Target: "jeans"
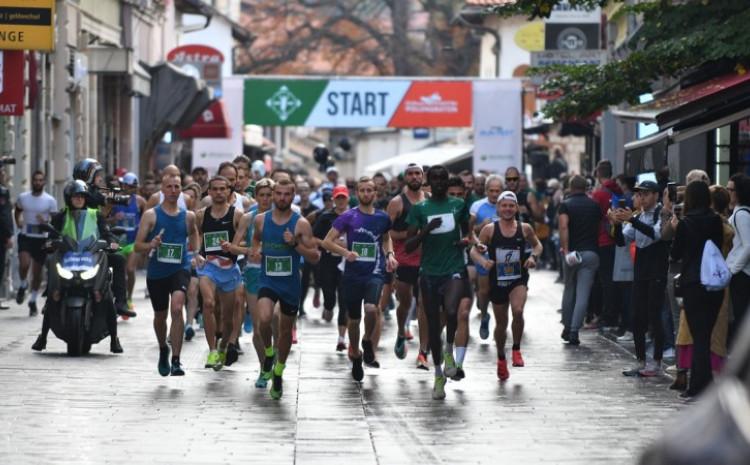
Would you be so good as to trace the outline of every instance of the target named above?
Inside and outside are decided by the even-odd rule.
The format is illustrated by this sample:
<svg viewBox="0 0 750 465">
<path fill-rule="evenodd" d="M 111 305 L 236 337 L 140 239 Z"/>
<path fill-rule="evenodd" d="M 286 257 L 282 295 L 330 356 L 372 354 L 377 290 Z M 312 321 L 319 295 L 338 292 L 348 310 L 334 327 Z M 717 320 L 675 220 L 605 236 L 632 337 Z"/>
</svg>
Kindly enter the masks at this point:
<svg viewBox="0 0 750 465">
<path fill-rule="evenodd" d="M 615 326 L 617 323 L 618 315 L 616 297 L 617 293 L 614 285 L 613 278 L 615 251 L 615 244 L 607 246 L 600 246 L 598 250 L 599 263 L 598 274 L 601 284 L 601 309 L 595 308 L 594 311 L 600 311 L 600 315 L 604 322 L 604 326 Z"/>
<path fill-rule="evenodd" d="M 710 357 L 711 336 L 723 299 L 724 291 L 708 291 L 699 283 L 683 287 L 685 316 L 693 339 L 693 354 L 688 392 L 692 395 L 696 395 L 703 391 L 713 378 Z"/>
<path fill-rule="evenodd" d="M 731 277 L 730 288 L 730 293 L 734 318 L 729 328 L 728 346 L 731 350 L 733 339 L 741 327 L 744 319 L 747 312 L 747 308 L 750 303 L 750 276 L 741 271 Z"/>
<path fill-rule="evenodd" d="M 664 346 L 664 332 L 662 322 L 666 283 L 666 275 L 663 279 L 639 280 L 633 282 L 633 297 L 634 325 L 633 331 L 636 356 L 638 360 L 642 361 L 646 360 L 646 344 L 645 339 L 649 326 L 654 342 L 653 359 L 661 362 Z"/>
<path fill-rule="evenodd" d="M 581 251 L 582 263 L 572 267 L 563 261 L 565 282 L 562 304 L 563 323 L 566 329 L 570 330 L 571 334 L 577 334 L 583 324 L 588 306 L 588 302 L 591 289 L 600 264 L 599 255 L 593 251 Z"/>
</svg>

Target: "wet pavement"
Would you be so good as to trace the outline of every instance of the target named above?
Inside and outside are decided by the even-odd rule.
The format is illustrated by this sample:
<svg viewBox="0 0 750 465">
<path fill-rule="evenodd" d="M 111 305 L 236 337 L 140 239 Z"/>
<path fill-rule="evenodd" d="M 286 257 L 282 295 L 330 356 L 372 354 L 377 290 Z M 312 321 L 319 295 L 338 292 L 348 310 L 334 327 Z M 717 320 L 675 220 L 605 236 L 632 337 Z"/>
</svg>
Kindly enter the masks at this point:
<svg viewBox="0 0 750 465">
<path fill-rule="evenodd" d="M 69 358 L 64 343 L 50 336 L 47 350 L 41 354 L 29 350 L 41 325 L 41 317 L 29 318 L 24 305 L 0 312 L 0 458 L 6 464 L 236 464 L 240 463 L 325 464 L 532 464 L 631 464 L 638 453 L 683 406 L 664 377 L 655 379 L 625 379 L 619 372 L 634 359 L 625 349 L 591 331 L 582 333 L 580 347 L 568 347 L 561 343 L 558 312 L 562 289 L 551 272 L 535 272 L 531 278 L 523 350 L 526 367 L 511 369 L 511 378 L 503 384 L 496 380 L 494 343 L 478 339 L 479 321 L 472 312 L 472 337 L 465 363 L 467 377 L 459 382 L 448 381 L 445 401 L 431 400 L 433 374 L 416 369 L 417 340 L 411 342 L 406 360 L 398 360 L 393 354 L 395 319 L 386 323 L 378 357 L 383 368 L 367 369 L 362 385 L 352 382 L 347 357 L 335 352 L 336 337 L 335 322 L 326 324 L 308 301 L 308 318 L 299 322 L 299 344 L 294 346 L 285 371 L 284 398 L 271 401 L 267 391 L 254 388 L 258 365 L 247 334 L 241 339 L 246 352 L 239 362 L 218 372 L 203 368 L 207 349 L 202 330 L 184 346 L 182 359 L 187 375 L 181 378 L 159 376 L 156 369 L 158 352 L 151 325 L 150 304 L 143 298 L 144 276 L 139 275 L 135 302 L 139 317 L 119 324 L 124 355 L 109 354 L 107 340 L 93 347 L 91 356 Z"/>
</svg>

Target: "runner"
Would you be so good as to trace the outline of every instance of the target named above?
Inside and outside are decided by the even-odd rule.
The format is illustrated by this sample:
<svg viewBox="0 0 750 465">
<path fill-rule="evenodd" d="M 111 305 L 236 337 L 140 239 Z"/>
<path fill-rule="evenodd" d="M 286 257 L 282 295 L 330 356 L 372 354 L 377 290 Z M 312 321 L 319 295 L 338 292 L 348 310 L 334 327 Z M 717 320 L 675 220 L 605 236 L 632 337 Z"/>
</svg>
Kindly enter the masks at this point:
<svg viewBox="0 0 750 465">
<path fill-rule="evenodd" d="M 272 180 L 265 178 L 257 182 L 255 188 L 255 196 L 257 204 L 251 207 L 251 211 L 243 216 L 236 233 L 231 244 L 223 245 L 224 250 L 236 255 L 247 254 L 252 241 L 256 216 L 270 210 L 272 205 L 272 194 L 275 184 Z M 261 366 L 260 372 L 255 384 L 255 388 L 267 388 L 267 379 L 263 373 L 263 363 L 265 358 L 263 342 L 259 332 L 252 329 L 258 328 L 259 320 L 257 297 L 261 267 L 259 263 L 248 261 L 243 272 L 243 277 L 245 289 L 247 306 L 251 320 L 251 327 L 248 333 L 252 330 L 252 341 Z"/>
<path fill-rule="evenodd" d="M 205 336 L 209 347 L 209 353 L 205 367 L 219 371 L 225 364 L 230 365 L 237 360 L 237 349 L 231 338 L 234 327 L 234 310 L 239 303 L 236 296 L 241 283 L 240 271 L 236 263 L 237 259 L 233 254 L 223 251 L 222 244 L 233 238 L 244 213 L 228 203 L 231 186 L 230 181 L 222 176 L 215 176 L 209 183 L 209 195 L 212 205 L 200 210 L 196 214 L 199 231 L 201 235 L 201 247 L 200 254 L 206 261 L 196 257 L 203 312 Z M 221 303 L 221 307 L 225 313 L 222 319 L 221 343 L 217 348 L 218 326 L 216 314 L 217 301 Z"/>
<path fill-rule="evenodd" d="M 145 210 L 150 209 L 160 204 L 164 201 L 164 195 L 162 190 L 158 190 L 149 197 L 146 204 Z M 181 177 L 181 171 L 175 164 L 169 164 L 162 171 L 162 178 L 168 175 Z M 182 209 L 188 209 L 188 205 L 186 204 L 187 198 L 184 193 L 181 192 L 178 198 L 177 203 L 178 207 Z"/>
<path fill-rule="evenodd" d="M 195 334 L 193 323 L 197 318 L 199 309 L 199 281 L 194 260 L 195 254 L 195 250 L 192 243 L 188 242 L 186 253 L 190 264 L 190 279 L 186 299 L 185 341 L 191 341 Z M 194 182 L 183 188 L 183 193 L 186 198 L 186 204 L 189 206 L 188 211 L 195 213 L 201 197 L 202 189 L 198 183 Z M 199 320 L 199 327 L 203 327 Z"/>
<path fill-rule="evenodd" d="M 122 239 L 118 253 L 126 258 L 127 262 L 126 268 L 127 284 L 127 300 L 129 310 L 133 310 L 132 298 L 135 282 L 135 272 L 137 267 L 138 255 L 133 253 L 135 240 L 142 215 L 144 211 L 146 200 L 137 194 L 139 181 L 137 176 L 131 172 L 127 172 L 120 180 L 121 185 L 124 193 L 130 195 L 130 202 L 127 206 L 117 205 L 114 206 L 110 215 L 110 222 L 125 229 L 126 233 Z"/>
<path fill-rule="evenodd" d="M 409 227 L 405 251 L 413 252 L 422 244 L 422 253 L 420 263 L 420 291 L 429 326 L 429 341 L 435 367 L 435 378 L 433 390 L 433 399 L 445 399 L 446 374 L 450 376 L 455 375 L 457 370 L 452 351 L 457 324 L 458 312 L 461 301 L 471 298 L 471 287 L 467 276 L 464 249 L 466 242 L 462 237 L 462 228 L 468 228 L 468 213 L 463 200 L 447 196 L 449 176 L 448 170 L 439 164 L 430 168 L 427 173 L 427 179 L 433 197 L 412 206 L 406 221 Z M 441 310 L 447 321 L 447 337 L 448 349 L 445 355 L 446 362 L 445 371 L 443 367 Z M 456 353 L 461 364 L 465 354 L 465 347 Z"/>
<path fill-rule="evenodd" d="M 182 310 L 185 300 L 190 278 L 187 248 L 188 236 L 194 251 L 198 248 L 200 243 L 196 227 L 196 217 L 194 213 L 178 207 L 177 201 L 181 192 L 180 177 L 167 175 L 162 180 L 162 191 L 164 195 L 164 202 L 143 214 L 135 241 L 135 252 L 150 254 L 147 272 L 147 284 L 154 313 L 154 329 L 159 347 L 158 373 L 163 376 L 181 376 L 185 374 L 180 362 L 180 356 L 183 338 L 184 324 Z M 172 351 L 171 364 L 169 358 L 170 349 L 167 343 L 167 324 L 168 308 L 171 315 L 170 336 Z M 202 257 L 196 259 L 202 261 Z"/>
<path fill-rule="evenodd" d="M 16 303 L 22 304 L 29 285 L 27 278 L 30 266 L 32 271 L 31 290 L 28 303 L 29 311 L 29 316 L 35 316 L 37 312 L 36 300 L 38 295 L 42 277 L 42 269 L 46 258 L 44 247 L 48 234 L 40 229 L 40 224 L 49 222 L 53 214 L 57 213 L 58 208 L 55 198 L 45 192 L 46 176 L 42 171 L 37 171 L 32 174 L 31 191 L 22 193 L 17 200 L 14 213 L 16 224 L 19 230 L 18 239 L 20 285 L 16 297 Z"/>
<path fill-rule="evenodd" d="M 474 235 L 478 235 L 483 227 L 497 220 L 498 216 L 496 204 L 499 196 L 503 189 L 502 179 L 496 175 L 490 175 L 485 182 L 485 191 L 488 196 L 475 202 L 470 207 L 470 214 L 469 225 L 471 230 Z M 487 339 L 489 336 L 489 326 L 490 316 L 488 312 L 490 286 L 488 272 L 482 267 L 480 263 L 475 262 L 476 268 L 478 286 L 477 287 L 477 295 L 478 305 L 481 315 L 480 335 L 481 339 Z"/>
<path fill-rule="evenodd" d="M 303 217 L 305 217 L 312 224 L 310 219 L 314 212 L 319 209 L 310 200 L 311 189 L 308 183 L 304 181 L 297 182 L 297 189 L 299 202 L 297 204 Z M 316 266 L 304 261 L 302 275 L 302 289 L 299 313 L 299 318 L 305 318 L 306 314 L 304 309 L 304 305 L 311 282 L 311 278 L 314 274 Z M 314 291 L 317 296 L 318 293 L 318 284 L 316 281 Z"/>
<path fill-rule="evenodd" d="M 352 377 L 357 381 L 362 381 L 364 374 L 362 363 L 374 368 L 380 368 L 376 359 L 377 341 L 372 337 L 379 322 L 378 301 L 382 291 L 386 271 L 394 272 L 398 264 L 394 256 L 390 235 L 387 234 L 391 227 L 391 221 L 386 213 L 374 208 L 376 191 L 375 184 L 370 177 L 359 178 L 357 186 L 358 206 L 343 213 L 335 220 L 322 245 L 329 251 L 345 257 L 345 265 L 341 280 L 341 287 L 348 318 L 349 356 L 352 361 Z M 362 339 L 362 353 L 359 349 L 360 327 L 363 301 L 365 310 L 365 329 Z M 347 247 L 342 247 L 336 239 L 346 233 Z"/>
<path fill-rule="evenodd" d="M 283 176 L 275 185 L 273 191 L 274 209 L 256 216 L 250 260 L 262 265 L 258 294 L 258 324 L 256 328 L 262 337 L 264 349 L 263 375 L 268 379 L 273 378 L 270 394 L 273 399 L 280 399 L 283 393 L 283 373 L 292 342 L 291 334 L 298 308 L 301 289 L 300 262 L 301 256 L 312 263 L 317 263 L 320 255 L 313 240 L 310 225 L 299 213 L 292 211 L 291 207 L 295 192 L 295 184 Z M 274 351 L 271 335 L 271 323 L 276 302 L 280 303 L 281 311 L 279 329 L 278 354 Z"/>
<path fill-rule="evenodd" d="M 402 193 L 392 199 L 388 204 L 387 211 L 393 225 L 390 234 L 393 244 L 396 259 L 399 264 L 395 274 L 395 288 L 398 305 L 396 312 L 397 316 L 397 335 L 394 352 L 399 359 L 405 359 L 407 352 L 406 342 L 408 329 L 407 318 L 414 298 L 419 301 L 418 295 L 419 291 L 418 284 L 420 257 L 420 248 L 410 254 L 405 251 L 408 226 L 406 220 L 412 206 L 425 200 L 426 196 L 422 193 L 423 171 L 420 165 L 412 163 L 407 166 L 404 175 L 406 185 Z M 421 303 L 417 301 L 417 310 L 419 321 L 419 340 L 420 346 L 417 358 L 417 368 L 427 369 L 428 329 Z"/>
<path fill-rule="evenodd" d="M 318 266 L 321 286 L 323 294 L 323 309 L 322 318 L 329 323 L 333 317 L 333 309 L 338 304 L 338 316 L 337 320 L 338 336 L 336 351 L 341 352 L 347 349 L 345 335 L 348 323 L 346 310 L 343 300 L 340 286 L 341 272 L 339 265 L 342 259 L 340 255 L 331 253 L 323 247 L 323 241 L 332 227 L 335 220 L 349 208 L 349 193 L 346 186 L 337 186 L 334 190 L 334 207 L 323 212 L 314 224 L 313 231 L 318 246 L 321 252 L 321 256 Z M 340 243 L 343 247 L 345 242 Z"/>
<path fill-rule="evenodd" d="M 479 234 L 479 245 L 471 250 L 472 259 L 483 266 L 489 273 L 491 286 L 489 295 L 496 321 L 494 336 L 497 349 L 497 376 L 502 382 L 510 378 L 505 355 L 505 345 L 509 304 L 513 315 L 512 328 L 513 345 L 512 350 L 512 364 L 516 367 L 524 367 L 524 362 L 520 348 L 524 327 L 523 312 L 527 297 L 528 269 L 534 268 L 543 248 L 531 225 L 517 220 L 518 208 L 518 201 L 514 192 L 506 191 L 499 195 L 497 206 L 499 220 L 484 226 Z M 527 244 L 532 246 L 532 254 L 527 254 Z M 490 254 L 488 259 L 482 255 L 486 250 Z"/>
</svg>

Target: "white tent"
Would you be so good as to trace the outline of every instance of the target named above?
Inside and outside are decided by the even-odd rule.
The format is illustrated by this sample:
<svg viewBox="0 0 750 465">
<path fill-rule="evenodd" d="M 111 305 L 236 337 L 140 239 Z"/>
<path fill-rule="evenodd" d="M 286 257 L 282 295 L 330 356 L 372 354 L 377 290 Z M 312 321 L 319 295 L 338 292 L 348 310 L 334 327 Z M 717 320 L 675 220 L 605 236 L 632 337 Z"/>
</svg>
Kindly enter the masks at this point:
<svg viewBox="0 0 750 465">
<path fill-rule="evenodd" d="M 469 145 L 441 145 L 443 146 L 431 147 L 416 151 L 398 155 L 366 166 L 364 170 L 366 175 L 371 175 L 377 172 L 387 173 L 391 176 L 396 176 L 403 171 L 408 164 L 415 163 L 421 166 L 425 165 L 429 166 L 456 162 L 472 156 L 473 150 L 473 146 Z"/>
</svg>

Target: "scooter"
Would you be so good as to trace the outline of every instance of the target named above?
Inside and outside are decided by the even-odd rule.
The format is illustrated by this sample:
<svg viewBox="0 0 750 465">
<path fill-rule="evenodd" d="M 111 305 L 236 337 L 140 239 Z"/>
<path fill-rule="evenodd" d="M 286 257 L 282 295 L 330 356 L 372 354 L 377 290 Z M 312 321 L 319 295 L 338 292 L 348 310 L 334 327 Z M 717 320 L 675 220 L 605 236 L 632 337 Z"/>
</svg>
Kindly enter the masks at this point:
<svg viewBox="0 0 750 465">
<path fill-rule="evenodd" d="M 77 356 L 89 353 L 92 345 L 109 336 L 108 321 L 115 313 L 113 294 L 111 289 L 112 279 L 112 270 L 108 267 L 107 252 L 110 246 L 107 241 L 101 240 L 80 243 L 62 234 L 49 224 L 41 225 L 50 234 L 53 259 L 48 262 L 50 268 L 47 299 L 45 312 L 49 312 L 49 324 L 56 337 L 66 342 L 68 355 Z M 117 228 L 113 228 L 112 233 L 118 234 Z"/>
</svg>

